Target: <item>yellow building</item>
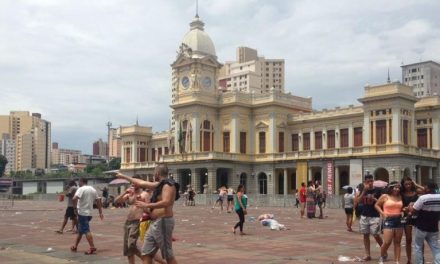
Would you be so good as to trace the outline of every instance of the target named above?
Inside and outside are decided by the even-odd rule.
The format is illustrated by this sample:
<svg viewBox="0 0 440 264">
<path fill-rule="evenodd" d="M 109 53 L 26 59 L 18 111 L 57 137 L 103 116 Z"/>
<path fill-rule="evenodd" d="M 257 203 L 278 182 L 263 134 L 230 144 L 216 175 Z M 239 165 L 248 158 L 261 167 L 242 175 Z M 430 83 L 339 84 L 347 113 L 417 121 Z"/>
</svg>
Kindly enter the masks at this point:
<svg viewBox="0 0 440 264">
<path fill-rule="evenodd" d="M 153 133 L 152 128 L 139 126 L 121 127 L 122 151 L 121 170 L 128 174 L 152 175 L 156 162 L 165 162 L 170 170 L 170 175 L 180 182 L 183 192 L 189 184 L 198 192 L 207 191 L 211 193 L 221 186 L 236 186 L 244 183 L 249 194 L 287 194 L 300 187 L 301 182 L 320 180 L 328 192 L 337 194 L 344 185 L 355 185 L 361 182 L 364 174 L 369 173 L 384 181 L 399 180 L 403 175 L 414 176 L 419 183 L 431 179 L 438 180 L 440 155 L 440 98 L 436 96 L 417 99 L 410 88 L 397 82 L 374 86 L 367 86 L 358 106 L 337 107 L 330 110 L 312 111 L 312 99 L 300 97 L 275 89 L 262 93 L 254 93 L 235 89 L 224 91 L 218 87 L 219 74 L 222 64 L 218 61 L 212 40 L 204 30 L 204 23 L 196 16 L 190 24 L 190 31 L 184 36 L 176 59 L 172 64 L 172 127 L 170 131 Z"/>
<path fill-rule="evenodd" d="M 11 111 L 9 115 L 4 115 L 0 116 L 0 134 L 8 134 L 11 139 L 15 141 L 16 147 L 16 155 L 15 168 L 11 169 L 14 171 L 19 171 L 35 169 L 46 169 L 50 168 L 51 152 L 51 123 L 41 118 L 41 114 L 37 113 L 30 114 L 28 111 Z"/>
</svg>

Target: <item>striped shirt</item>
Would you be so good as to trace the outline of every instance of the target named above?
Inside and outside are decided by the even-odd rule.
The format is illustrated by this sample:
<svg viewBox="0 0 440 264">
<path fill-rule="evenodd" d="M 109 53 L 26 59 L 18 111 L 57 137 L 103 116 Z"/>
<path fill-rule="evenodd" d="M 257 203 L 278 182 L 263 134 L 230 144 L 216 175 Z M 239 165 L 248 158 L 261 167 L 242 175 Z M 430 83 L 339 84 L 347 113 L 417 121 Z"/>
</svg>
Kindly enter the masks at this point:
<svg viewBox="0 0 440 264">
<path fill-rule="evenodd" d="M 419 229 L 426 232 L 439 232 L 438 225 L 439 218 L 440 212 L 440 194 L 427 194 L 419 197 L 419 199 L 414 203 L 413 208 L 418 211 L 415 226 Z"/>
</svg>

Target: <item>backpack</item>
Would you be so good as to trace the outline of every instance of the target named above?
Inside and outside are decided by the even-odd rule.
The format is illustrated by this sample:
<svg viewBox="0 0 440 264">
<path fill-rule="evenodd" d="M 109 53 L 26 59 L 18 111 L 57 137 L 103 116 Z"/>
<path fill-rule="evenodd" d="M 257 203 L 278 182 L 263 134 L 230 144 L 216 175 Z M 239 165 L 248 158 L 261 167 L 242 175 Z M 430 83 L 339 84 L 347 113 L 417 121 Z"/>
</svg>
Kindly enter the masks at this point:
<svg viewBox="0 0 440 264">
<path fill-rule="evenodd" d="M 164 185 L 166 184 L 171 186 L 175 186 L 176 190 L 176 195 L 175 200 L 177 200 L 180 198 L 179 189 L 180 185 L 178 183 L 171 179 L 163 179 L 159 184 L 154 190 L 150 201 L 153 203 L 157 202 L 158 197 L 161 193 Z"/>
</svg>

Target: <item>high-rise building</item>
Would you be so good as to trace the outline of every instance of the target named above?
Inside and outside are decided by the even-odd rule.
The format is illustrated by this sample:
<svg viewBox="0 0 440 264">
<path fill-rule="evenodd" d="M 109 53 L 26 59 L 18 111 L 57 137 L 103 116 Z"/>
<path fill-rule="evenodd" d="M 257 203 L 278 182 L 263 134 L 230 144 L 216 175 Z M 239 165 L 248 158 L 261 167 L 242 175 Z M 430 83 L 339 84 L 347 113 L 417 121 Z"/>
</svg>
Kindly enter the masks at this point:
<svg viewBox="0 0 440 264">
<path fill-rule="evenodd" d="M 434 95 L 440 95 L 440 64 L 431 60 L 422 62 L 405 65 L 401 65 L 402 71 L 402 83 L 403 83 L 413 88 L 413 92 L 416 97 L 424 97 Z"/>
<path fill-rule="evenodd" d="M 284 59 L 266 59 L 263 57 L 258 57 L 258 53 L 257 50 L 246 47 L 238 47 L 236 53 L 236 61 L 230 62 L 226 62 L 220 70 L 219 83 L 220 89 L 224 90 L 236 90 L 249 93 L 251 92 L 260 94 L 263 93 L 268 93 L 273 90 L 284 92 Z"/>
<path fill-rule="evenodd" d="M 121 157 L 121 144 L 122 142 L 120 136 L 120 128 L 110 128 L 109 133 L 109 141 L 110 143 L 108 144 L 109 150 L 109 157 L 110 159 L 113 158 Z"/>
<path fill-rule="evenodd" d="M 16 146 L 15 150 L 16 150 L 15 166 L 14 170 L 19 171 L 37 169 L 46 169 L 50 168 L 51 150 L 51 123 L 41 118 L 41 114 L 35 113 L 30 114 L 28 111 L 11 111 L 9 115 L 4 115 L 0 116 L 0 133 L 9 134 L 11 140 L 15 141 Z"/>
<path fill-rule="evenodd" d="M 107 142 L 104 142 L 101 138 L 99 139 L 93 143 L 93 155 L 103 156 L 107 156 Z"/>
<path fill-rule="evenodd" d="M 54 142 L 52 145 L 52 165 L 64 165 L 66 166 L 70 164 L 76 164 L 80 162 L 81 152 L 80 150 L 64 149 L 59 148 L 58 143 Z"/>
<path fill-rule="evenodd" d="M 5 169 L 5 173 L 6 175 L 10 174 L 10 172 L 15 170 L 16 154 L 16 147 L 15 140 L 10 139 L 9 134 L 4 134 L 1 136 L 0 143 L 0 154 L 4 156 L 5 156 L 8 161 L 8 162 Z"/>
</svg>

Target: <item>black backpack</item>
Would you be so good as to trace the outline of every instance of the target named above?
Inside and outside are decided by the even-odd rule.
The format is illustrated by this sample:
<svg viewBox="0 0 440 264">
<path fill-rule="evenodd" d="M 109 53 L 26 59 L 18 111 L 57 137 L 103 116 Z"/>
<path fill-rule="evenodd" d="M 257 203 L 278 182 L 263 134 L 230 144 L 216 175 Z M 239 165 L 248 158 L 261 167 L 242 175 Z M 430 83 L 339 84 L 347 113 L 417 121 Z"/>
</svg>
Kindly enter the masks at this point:
<svg viewBox="0 0 440 264">
<path fill-rule="evenodd" d="M 151 202 L 153 203 L 157 202 L 158 197 L 161 193 L 164 185 L 166 184 L 171 186 L 175 186 L 176 190 L 176 195 L 175 200 L 177 200 L 180 198 L 179 189 L 180 185 L 178 183 L 171 179 L 163 179 L 165 180 L 161 180 L 158 186 L 154 189 L 153 194 L 151 198 Z"/>
</svg>

